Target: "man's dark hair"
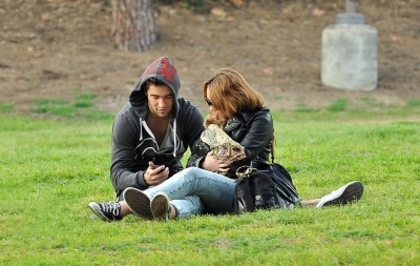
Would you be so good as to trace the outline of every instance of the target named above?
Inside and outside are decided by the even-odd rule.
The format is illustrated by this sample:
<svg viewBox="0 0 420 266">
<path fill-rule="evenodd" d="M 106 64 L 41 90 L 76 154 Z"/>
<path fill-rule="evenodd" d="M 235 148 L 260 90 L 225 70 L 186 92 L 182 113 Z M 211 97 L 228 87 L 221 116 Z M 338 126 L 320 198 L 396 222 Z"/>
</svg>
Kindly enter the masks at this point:
<svg viewBox="0 0 420 266">
<path fill-rule="evenodd" d="M 154 86 L 167 85 L 167 84 L 162 81 L 155 78 L 150 78 L 146 81 L 145 90 L 146 94 L 151 84 L 156 85 Z"/>
</svg>

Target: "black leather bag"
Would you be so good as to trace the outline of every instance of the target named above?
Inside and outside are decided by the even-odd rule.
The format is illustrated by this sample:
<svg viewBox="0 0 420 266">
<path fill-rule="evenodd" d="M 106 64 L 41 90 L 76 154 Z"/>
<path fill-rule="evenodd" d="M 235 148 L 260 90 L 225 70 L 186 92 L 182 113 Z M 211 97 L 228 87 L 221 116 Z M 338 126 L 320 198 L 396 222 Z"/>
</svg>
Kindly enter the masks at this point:
<svg viewBox="0 0 420 266">
<path fill-rule="evenodd" d="M 237 215 L 245 212 L 251 212 L 256 209 L 267 208 L 293 208 L 299 203 L 300 199 L 291 177 L 287 170 L 281 165 L 277 163 L 258 162 L 259 169 L 246 166 L 239 167 L 236 173 L 238 178 L 236 181 L 234 201 L 234 210 Z"/>
<path fill-rule="evenodd" d="M 254 200 L 252 196 L 250 184 L 249 185 L 250 178 L 246 177 L 242 177 L 244 178 L 239 178 L 236 180 L 234 198 L 234 210 L 236 214 L 241 214 L 245 212 L 251 212 L 255 210 L 255 205 Z"/>
<path fill-rule="evenodd" d="M 300 199 L 296 188 L 293 183 L 290 173 L 280 164 L 276 163 L 271 163 L 265 162 L 265 169 L 270 177 L 274 184 L 276 193 L 276 199 L 277 207 L 282 208 L 294 208 L 298 204 L 300 204 Z"/>
</svg>

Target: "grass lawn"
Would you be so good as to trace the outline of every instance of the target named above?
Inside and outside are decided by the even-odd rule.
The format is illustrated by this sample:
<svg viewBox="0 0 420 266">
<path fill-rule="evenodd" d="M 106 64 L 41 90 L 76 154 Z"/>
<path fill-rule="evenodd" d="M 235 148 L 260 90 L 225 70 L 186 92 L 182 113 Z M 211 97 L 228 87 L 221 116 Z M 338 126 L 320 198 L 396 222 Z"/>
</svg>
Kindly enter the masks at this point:
<svg viewBox="0 0 420 266">
<path fill-rule="evenodd" d="M 93 112 L 80 118 L 68 114 L 63 118 L 37 118 L 12 115 L 9 106 L 0 107 L 0 193 L 2 200 L 0 207 L 0 265 L 323 265 L 420 265 L 420 214 L 419 210 L 420 190 L 420 105 L 415 100 L 403 108 L 381 107 L 374 110 L 352 110 L 337 103 L 325 110 L 313 110 L 302 108 L 292 112 L 275 112 L 276 157 L 291 173 L 302 199 L 318 198 L 351 181 L 358 180 L 365 185 L 365 193 L 360 202 L 351 205 L 336 207 L 267 211 L 259 211 L 242 215 L 200 216 L 165 223 L 144 221 L 132 215 L 120 222 L 107 223 L 91 218 L 91 211 L 85 206 L 91 201 L 111 201 L 115 197 L 109 178 L 111 117 Z"/>
</svg>

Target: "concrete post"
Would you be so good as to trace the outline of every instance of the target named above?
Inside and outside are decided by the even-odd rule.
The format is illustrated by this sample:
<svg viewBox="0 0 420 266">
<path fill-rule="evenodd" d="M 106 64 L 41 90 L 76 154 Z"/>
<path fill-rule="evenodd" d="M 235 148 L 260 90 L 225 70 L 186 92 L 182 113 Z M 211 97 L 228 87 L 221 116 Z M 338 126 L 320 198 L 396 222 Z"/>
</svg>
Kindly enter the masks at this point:
<svg viewBox="0 0 420 266">
<path fill-rule="evenodd" d="M 322 37 L 322 53 L 321 80 L 324 85 L 340 89 L 364 91 L 374 90 L 377 85 L 377 42 L 378 32 L 373 26 L 366 25 L 364 16 L 356 12 L 357 0 L 346 0 L 346 12 L 337 14 L 335 24 L 328 26 L 323 30 Z"/>
<path fill-rule="evenodd" d="M 346 13 L 356 13 L 356 0 L 346 0 Z"/>
</svg>

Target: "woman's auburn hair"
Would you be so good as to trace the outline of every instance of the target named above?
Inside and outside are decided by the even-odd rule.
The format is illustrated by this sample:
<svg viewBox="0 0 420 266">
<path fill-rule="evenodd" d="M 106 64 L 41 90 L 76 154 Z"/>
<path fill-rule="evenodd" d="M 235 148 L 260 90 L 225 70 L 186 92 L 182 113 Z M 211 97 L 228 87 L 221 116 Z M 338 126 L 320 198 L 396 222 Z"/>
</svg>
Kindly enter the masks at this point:
<svg viewBox="0 0 420 266">
<path fill-rule="evenodd" d="M 205 82 L 203 84 L 203 93 L 204 97 L 210 96 L 213 108 L 222 112 L 226 118 L 232 117 L 236 114 L 246 110 L 253 110 L 264 105 L 264 99 L 258 92 L 254 90 L 240 73 L 230 68 L 222 68 L 215 72 L 214 76 Z M 217 121 L 210 113 L 204 123 L 206 127 L 210 124 L 215 124 L 222 126 L 226 123 L 226 119 Z"/>
</svg>

